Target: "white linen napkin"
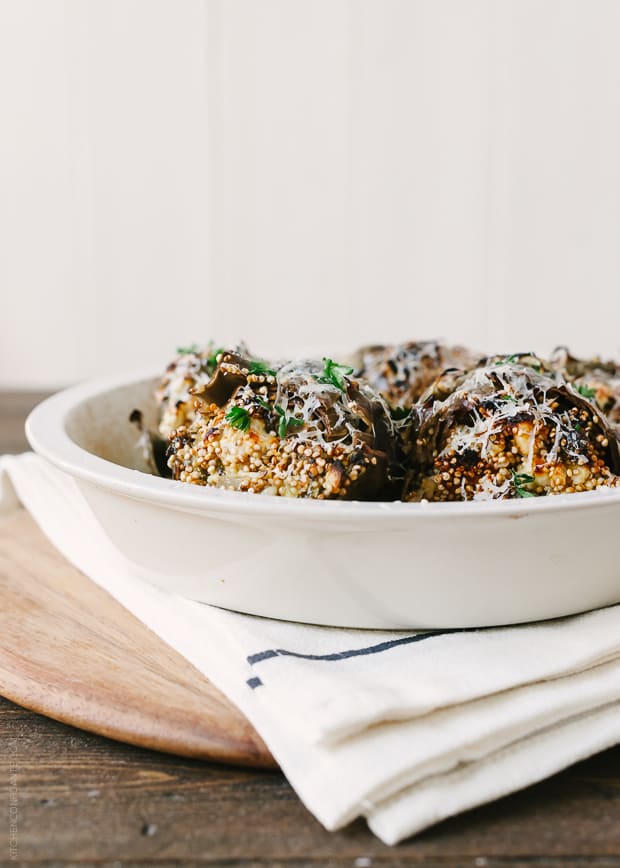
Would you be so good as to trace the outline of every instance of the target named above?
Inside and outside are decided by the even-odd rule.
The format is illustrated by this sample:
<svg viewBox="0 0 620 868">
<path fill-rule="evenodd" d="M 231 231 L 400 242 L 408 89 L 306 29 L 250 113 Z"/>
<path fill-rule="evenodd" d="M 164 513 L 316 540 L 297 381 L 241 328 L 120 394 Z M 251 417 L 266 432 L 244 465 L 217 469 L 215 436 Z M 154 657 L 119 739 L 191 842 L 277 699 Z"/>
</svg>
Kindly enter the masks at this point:
<svg viewBox="0 0 620 868">
<path fill-rule="evenodd" d="M 0 458 L 0 506 L 15 508 L 15 493 L 53 543 L 72 562 L 206 675 L 241 709 L 262 736 L 305 805 L 329 829 L 336 829 L 362 814 L 382 841 L 392 844 L 444 818 L 519 789 L 620 741 L 620 606 L 556 621 L 516 627 L 461 631 L 385 632 L 316 627 L 275 621 L 229 612 L 165 593 L 141 579 L 137 571 L 109 542 L 73 480 L 33 454 Z"/>
</svg>

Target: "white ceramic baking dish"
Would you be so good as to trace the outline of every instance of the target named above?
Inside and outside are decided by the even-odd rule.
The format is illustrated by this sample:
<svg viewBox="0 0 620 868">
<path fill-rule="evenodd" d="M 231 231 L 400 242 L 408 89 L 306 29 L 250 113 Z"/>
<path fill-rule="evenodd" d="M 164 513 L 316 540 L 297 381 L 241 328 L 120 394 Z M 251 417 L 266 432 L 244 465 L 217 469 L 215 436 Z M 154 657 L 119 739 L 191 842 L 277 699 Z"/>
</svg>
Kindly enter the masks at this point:
<svg viewBox="0 0 620 868">
<path fill-rule="evenodd" d="M 40 404 L 29 417 L 26 430 L 33 449 L 74 478 L 112 542 L 155 584 L 190 598 L 243 612 L 310 623 L 368 628 L 449 628 L 506 624 L 561 616 L 620 602 L 620 568 L 616 544 L 620 515 L 620 491 L 615 489 L 517 501 L 426 504 L 340 502 L 300 500 L 216 490 L 159 478 L 142 470 L 136 428 L 127 421 L 133 408 L 143 409 L 147 422 L 154 423 L 153 375 L 131 376 L 94 381 L 63 391 Z"/>
</svg>

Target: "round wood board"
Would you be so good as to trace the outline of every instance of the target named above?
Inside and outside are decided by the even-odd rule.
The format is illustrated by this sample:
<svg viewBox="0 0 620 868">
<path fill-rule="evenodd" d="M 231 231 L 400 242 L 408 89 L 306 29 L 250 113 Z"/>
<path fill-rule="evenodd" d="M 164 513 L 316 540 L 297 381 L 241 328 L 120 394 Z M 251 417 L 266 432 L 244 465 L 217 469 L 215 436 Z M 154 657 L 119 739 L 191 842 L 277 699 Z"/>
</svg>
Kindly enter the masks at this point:
<svg viewBox="0 0 620 868">
<path fill-rule="evenodd" d="M 70 564 L 53 548 L 24 509 L 0 519 L 0 694 L 26 708 L 71 725 L 130 744 L 185 756 L 258 767 L 276 767 L 275 761 L 257 732 L 235 706 L 185 659 L 175 652 L 111 597 Z"/>
</svg>

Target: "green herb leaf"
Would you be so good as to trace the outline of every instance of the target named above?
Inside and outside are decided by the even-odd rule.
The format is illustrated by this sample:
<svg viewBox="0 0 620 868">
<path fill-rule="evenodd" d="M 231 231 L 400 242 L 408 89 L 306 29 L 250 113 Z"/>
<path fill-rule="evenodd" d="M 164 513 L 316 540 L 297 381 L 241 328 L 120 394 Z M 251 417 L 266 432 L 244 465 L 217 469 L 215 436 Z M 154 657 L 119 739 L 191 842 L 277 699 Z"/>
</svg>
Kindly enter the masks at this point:
<svg viewBox="0 0 620 868">
<path fill-rule="evenodd" d="M 588 399 L 593 399 L 596 395 L 596 390 L 586 385 L 581 384 L 576 386 L 577 391 L 584 397 Z"/>
<path fill-rule="evenodd" d="M 263 374 L 269 376 L 276 376 L 276 370 L 269 368 L 265 362 L 258 360 L 254 360 L 250 362 L 249 369 L 250 374 L 260 375 Z"/>
<path fill-rule="evenodd" d="M 219 355 L 224 352 L 224 348 L 220 347 L 214 351 L 208 356 L 206 360 L 207 368 L 209 370 L 216 369 L 218 362 L 217 360 Z"/>
<path fill-rule="evenodd" d="M 328 358 L 323 357 L 324 368 L 322 376 L 317 378 L 320 383 L 332 385 L 344 392 L 346 388 L 344 378 L 352 374 L 354 369 L 350 366 L 339 364 Z"/>
<path fill-rule="evenodd" d="M 504 357 L 494 363 L 495 365 L 512 364 L 520 364 L 531 368 L 538 373 L 542 373 L 542 369 L 540 365 L 533 363 L 529 363 L 523 360 L 523 356 L 534 355 L 533 353 L 525 353 L 521 354 L 512 354 Z"/>
<path fill-rule="evenodd" d="M 522 473 L 517 473 L 512 470 L 513 480 L 513 485 L 517 496 L 521 498 L 528 497 L 535 497 L 536 493 L 526 490 L 523 486 L 534 483 L 535 481 L 534 477 L 528 474 Z"/>
<path fill-rule="evenodd" d="M 199 352 L 199 348 L 197 344 L 194 343 L 187 347 L 177 347 L 176 351 L 178 355 L 195 354 Z"/>
<path fill-rule="evenodd" d="M 225 419 L 229 422 L 231 426 L 242 431 L 247 431 L 250 426 L 250 415 L 247 409 L 237 406 L 232 406 L 225 416 Z"/>
<path fill-rule="evenodd" d="M 515 404 L 518 403 L 516 397 L 507 393 L 500 395 L 500 397 L 503 400 L 515 403 Z"/>
<path fill-rule="evenodd" d="M 298 427 L 303 425 L 303 421 L 292 417 L 281 417 L 278 426 L 278 433 L 281 438 L 285 438 L 287 435 L 290 427 Z"/>
<path fill-rule="evenodd" d="M 261 396 L 256 395 L 255 398 L 256 402 L 262 407 L 267 410 L 271 412 L 272 408 L 271 408 L 270 404 L 260 397 Z"/>
<path fill-rule="evenodd" d="M 509 364 L 517 362 L 517 355 L 513 354 L 502 357 L 495 362 L 494 365 L 497 366 L 505 364 Z"/>
<path fill-rule="evenodd" d="M 304 424 L 303 420 L 298 419 L 290 415 L 279 405 L 274 405 L 273 409 L 280 417 L 278 428 L 278 433 L 281 438 L 287 437 L 289 427 L 299 427 Z"/>
</svg>

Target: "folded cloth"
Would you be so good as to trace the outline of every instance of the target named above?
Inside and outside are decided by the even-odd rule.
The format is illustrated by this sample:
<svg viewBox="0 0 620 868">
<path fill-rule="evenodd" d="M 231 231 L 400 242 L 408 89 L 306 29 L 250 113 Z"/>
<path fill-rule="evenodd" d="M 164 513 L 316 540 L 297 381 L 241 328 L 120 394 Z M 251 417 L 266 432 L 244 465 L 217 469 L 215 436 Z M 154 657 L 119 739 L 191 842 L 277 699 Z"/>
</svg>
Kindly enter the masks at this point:
<svg viewBox="0 0 620 868">
<path fill-rule="evenodd" d="M 34 454 L 0 458 L 0 499 L 8 509 L 18 498 L 65 557 L 107 591 L 218 686 L 247 717 L 262 736 L 305 805 L 329 829 L 337 829 L 361 814 L 381 839 L 390 845 L 444 818 L 531 784 L 577 761 L 620 741 L 620 606 L 555 621 L 515 627 L 460 631 L 386 632 L 317 627 L 281 622 L 229 612 L 166 593 L 145 581 L 138 570 L 111 545 L 73 480 Z"/>
</svg>

